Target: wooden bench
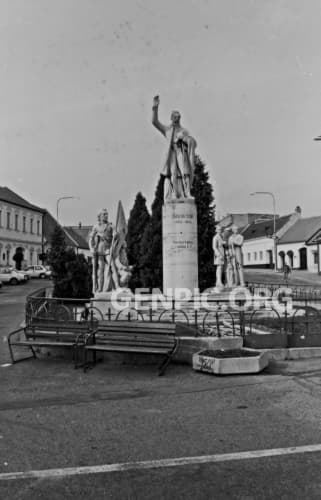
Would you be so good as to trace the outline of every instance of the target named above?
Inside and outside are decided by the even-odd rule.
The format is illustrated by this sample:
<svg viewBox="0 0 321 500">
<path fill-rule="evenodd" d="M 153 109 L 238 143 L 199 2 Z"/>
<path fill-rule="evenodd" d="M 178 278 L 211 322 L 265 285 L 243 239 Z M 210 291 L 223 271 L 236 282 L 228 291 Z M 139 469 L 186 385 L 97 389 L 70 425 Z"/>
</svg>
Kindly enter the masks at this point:
<svg viewBox="0 0 321 500">
<path fill-rule="evenodd" d="M 93 360 L 94 365 L 96 362 L 96 352 L 113 352 L 124 353 L 161 355 L 165 357 L 159 368 L 159 375 L 163 375 L 167 366 L 174 355 L 178 347 L 178 339 L 175 334 L 176 328 L 175 323 L 135 321 L 127 321 L 120 320 L 116 321 L 100 321 L 98 331 L 91 334 L 87 339 L 84 348 L 84 372 L 88 367 L 87 356 L 88 352 L 92 352 Z"/>
<path fill-rule="evenodd" d="M 75 368 L 78 366 L 79 356 L 79 350 L 83 348 L 88 337 L 97 331 L 97 321 L 73 321 L 44 320 L 38 321 L 31 325 L 15 330 L 8 335 L 8 345 L 12 363 L 32 358 L 36 358 L 36 353 L 35 348 L 39 347 L 52 348 L 71 348 L 73 353 Z M 31 351 L 33 356 L 17 359 L 14 356 L 13 347 L 28 347 Z M 20 334 L 18 339 L 15 337 Z"/>
</svg>

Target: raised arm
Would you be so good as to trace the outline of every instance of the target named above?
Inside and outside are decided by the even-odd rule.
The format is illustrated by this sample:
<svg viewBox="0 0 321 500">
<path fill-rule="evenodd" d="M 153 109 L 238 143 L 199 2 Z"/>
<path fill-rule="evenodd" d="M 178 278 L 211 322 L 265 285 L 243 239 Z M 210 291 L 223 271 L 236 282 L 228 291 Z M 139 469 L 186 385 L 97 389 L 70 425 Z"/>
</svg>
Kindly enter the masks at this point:
<svg viewBox="0 0 321 500">
<path fill-rule="evenodd" d="M 152 115 L 152 123 L 166 138 L 166 126 L 159 122 L 158 115 L 159 100 L 159 96 L 155 96 L 153 100 Z"/>
</svg>

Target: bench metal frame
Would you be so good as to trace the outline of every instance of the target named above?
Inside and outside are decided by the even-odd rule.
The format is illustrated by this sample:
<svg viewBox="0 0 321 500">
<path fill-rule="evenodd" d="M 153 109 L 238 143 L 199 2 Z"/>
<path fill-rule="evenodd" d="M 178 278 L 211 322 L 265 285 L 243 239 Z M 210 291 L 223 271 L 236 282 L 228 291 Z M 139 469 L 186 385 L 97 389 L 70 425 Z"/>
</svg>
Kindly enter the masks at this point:
<svg viewBox="0 0 321 500">
<path fill-rule="evenodd" d="M 34 324 L 30 326 L 22 327 L 10 333 L 7 339 L 10 356 L 13 364 L 26 360 L 37 358 L 35 347 L 58 348 L 71 348 L 73 353 L 73 357 L 75 368 L 83 365 L 79 365 L 79 350 L 83 348 L 88 337 L 97 331 L 97 326 L 92 322 L 80 322 L 72 321 L 69 323 L 64 321 L 62 322 L 56 321 L 51 323 L 45 322 L 39 322 L 39 324 Z M 31 356 L 15 359 L 13 347 L 28 347 L 33 352 Z M 26 340 L 15 340 L 15 335 L 23 332 Z M 69 337 L 69 340 L 64 339 L 64 336 Z M 71 336 L 75 338 L 70 339 Z"/>
<path fill-rule="evenodd" d="M 83 367 L 85 373 L 89 366 L 87 353 L 89 351 L 93 352 L 92 365 L 96 365 L 96 352 L 117 352 L 122 353 L 145 354 L 161 355 L 165 357 L 158 369 L 160 376 L 164 374 L 168 365 L 178 349 L 179 340 L 175 333 L 176 324 L 170 323 L 153 323 L 134 321 L 129 322 L 117 320 L 113 321 L 100 322 L 98 331 L 92 333 L 87 337 L 84 349 L 84 363 Z M 157 336 L 168 340 L 168 343 L 159 341 L 157 344 Z M 110 344 L 108 344 L 108 337 L 110 334 Z"/>
</svg>

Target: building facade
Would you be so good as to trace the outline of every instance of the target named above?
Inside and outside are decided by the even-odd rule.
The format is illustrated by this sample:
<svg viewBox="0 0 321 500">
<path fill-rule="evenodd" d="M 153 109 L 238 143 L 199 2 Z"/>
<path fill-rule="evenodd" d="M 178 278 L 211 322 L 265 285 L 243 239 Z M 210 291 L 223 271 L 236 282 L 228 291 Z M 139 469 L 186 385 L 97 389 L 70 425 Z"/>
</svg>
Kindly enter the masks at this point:
<svg viewBox="0 0 321 500">
<path fill-rule="evenodd" d="M 316 273 L 320 273 L 320 246 L 321 224 L 321 219 L 320 215 L 315 217 L 301 218 L 282 236 L 278 242 L 278 267 L 282 268 L 286 263 L 293 269 L 307 270 Z"/>
<path fill-rule="evenodd" d="M 43 251 L 43 241 L 42 237 L 43 231 L 43 209 L 31 204 L 8 188 L 0 186 L 0 266 L 16 266 L 19 260 L 21 266 L 32 265 L 41 263 L 40 257 Z"/>
<path fill-rule="evenodd" d="M 239 226 L 240 231 L 244 238 L 243 251 L 244 267 L 259 268 L 274 268 L 276 263 L 276 268 L 281 271 L 287 263 L 291 269 L 300 270 L 306 270 L 315 273 L 321 273 L 321 216 L 309 217 L 302 217 L 301 211 L 300 207 L 296 207 L 294 213 L 280 217 L 276 214 L 275 223 L 275 235 L 274 232 L 274 217 L 267 214 L 231 214 L 223 219 L 220 223 L 223 227 L 227 227 L 233 223 Z M 241 225 L 248 220 L 248 224 L 243 226 Z M 260 216 L 254 220 L 252 219 L 257 216 Z"/>
</svg>

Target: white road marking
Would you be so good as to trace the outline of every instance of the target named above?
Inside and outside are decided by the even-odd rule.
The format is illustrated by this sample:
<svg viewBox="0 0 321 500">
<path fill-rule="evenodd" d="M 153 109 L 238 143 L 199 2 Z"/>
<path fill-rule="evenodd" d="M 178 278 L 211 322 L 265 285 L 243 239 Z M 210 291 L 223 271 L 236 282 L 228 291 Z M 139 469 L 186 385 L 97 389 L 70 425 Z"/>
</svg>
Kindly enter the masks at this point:
<svg viewBox="0 0 321 500">
<path fill-rule="evenodd" d="M 4 363 L 6 364 L 1 364 L 0 366 L 4 368 L 7 367 L 12 366 L 12 364 L 10 363 Z"/>
<path fill-rule="evenodd" d="M 100 465 L 63 468 L 18 472 L 0 473 L 0 481 L 22 479 L 39 479 L 62 478 L 70 476 L 104 473 L 121 472 L 135 470 L 152 469 L 172 467 L 188 465 L 215 463 L 230 461 L 254 459 L 309 453 L 321 452 L 321 444 L 282 448 L 248 451 L 223 454 L 206 455 L 202 456 L 176 458 L 147 461 L 130 462 Z"/>
</svg>

